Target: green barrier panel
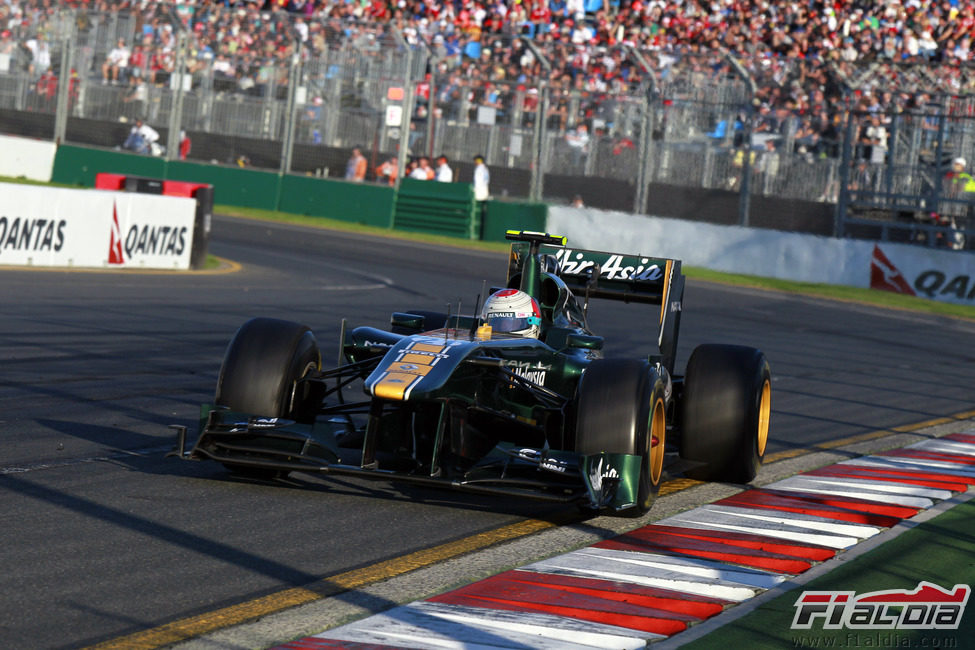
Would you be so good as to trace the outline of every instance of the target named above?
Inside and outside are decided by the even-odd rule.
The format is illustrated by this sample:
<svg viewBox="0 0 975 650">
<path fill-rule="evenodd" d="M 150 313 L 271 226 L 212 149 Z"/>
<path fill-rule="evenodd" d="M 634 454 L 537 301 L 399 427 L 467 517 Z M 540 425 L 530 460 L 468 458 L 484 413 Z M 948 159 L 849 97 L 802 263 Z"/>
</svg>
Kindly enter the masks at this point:
<svg viewBox="0 0 975 650">
<path fill-rule="evenodd" d="M 204 164 L 180 161 L 171 161 L 168 166 L 166 179 L 211 184 L 214 188 L 214 200 L 216 204 L 271 210 L 275 210 L 280 176 L 272 172 L 236 167 Z"/>
<path fill-rule="evenodd" d="M 52 175 L 52 182 L 87 187 L 94 187 L 96 173 L 103 172 L 154 178 L 164 178 L 165 161 L 159 158 L 127 152 L 62 145 L 57 148 Z"/>
<path fill-rule="evenodd" d="M 486 203 L 484 220 L 480 238 L 485 241 L 505 241 L 505 232 L 510 229 L 545 232 L 548 210 L 547 204 L 510 201 L 491 200 Z"/>
<path fill-rule="evenodd" d="M 538 203 L 492 200 L 482 205 L 474 201 L 472 184 L 403 179 L 397 192 L 390 187 L 297 175 L 280 175 L 273 172 L 180 161 L 168 162 L 160 158 L 113 150 L 61 145 L 56 153 L 52 180 L 57 183 L 94 187 L 96 173 L 104 172 L 151 178 L 205 183 L 214 186 L 214 202 L 218 204 L 272 210 L 327 218 L 379 227 L 422 232 L 489 241 L 503 241 L 507 229 L 545 231 L 548 206 Z"/>
<path fill-rule="evenodd" d="M 385 228 L 390 228 L 395 197 L 395 190 L 388 186 L 379 186 L 340 180 L 318 178 L 313 176 L 286 175 L 283 180 L 279 208 L 283 212 L 318 217 L 325 217 L 350 222 Z"/>
<path fill-rule="evenodd" d="M 160 158 L 112 150 L 63 145 L 56 152 L 52 181 L 59 183 L 94 187 L 96 173 L 104 172 L 158 179 L 205 183 L 213 186 L 215 204 L 270 210 L 323 217 L 387 228 L 390 227 L 395 192 L 389 187 L 294 175 L 282 176 L 274 172 L 227 166 L 181 161 L 168 162 Z"/>
<path fill-rule="evenodd" d="M 477 205 L 473 197 L 473 186 L 468 183 L 447 183 L 406 178 L 402 180 L 396 196 L 393 220 L 393 227 L 397 229 L 474 239 L 479 238 L 479 225 L 475 209 Z"/>
</svg>

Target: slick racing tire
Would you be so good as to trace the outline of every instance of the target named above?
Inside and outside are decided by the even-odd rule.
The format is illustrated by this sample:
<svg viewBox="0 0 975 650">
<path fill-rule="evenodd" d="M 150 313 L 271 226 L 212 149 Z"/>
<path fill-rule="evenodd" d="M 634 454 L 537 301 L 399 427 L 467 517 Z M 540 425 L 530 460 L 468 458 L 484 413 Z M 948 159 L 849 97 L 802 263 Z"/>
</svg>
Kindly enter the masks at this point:
<svg viewBox="0 0 975 650">
<path fill-rule="evenodd" d="M 764 457 L 768 438 L 771 402 L 770 371 L 768 361 L 760 350 L 748 347 L 713 344 L 697 346 L 688 361 L 684 382 L 680 413 L 681 431 L 680 453 L 682 458 L 699 464 L 685 472 L 688 477 L 699 480 L 739 483 L 748 483 L 755 477 Z"/>
<path fill-rule="evenodd" d="M 288 321 L 266 318 L 254 318 L 241 326 L 227 348 L 216 387 L 215 403 L 233 410 L 264 417 L 279 417 L 308 422 L 315 418 L 313 405 L 303 403 L 295 391 L 296 382 L 310 372 L 321 369 L 321 356 L 316 339 L 308 326 Z"/>
<path fill-rule="evenodd" d="M 255 318 L 245 323 L 237 332 L 227 348 L 216 387 L 215 404 L 232 410 L 263 417 L 277 417 L 309 422 L 314 420 L 317 404 L 303 404 L 295 390 L 296 382 L 310 372 L 321 369 L 321 357 L 316 338 L 307 326 L 288 321 L 265 318 Z M 263 479 L 284 478 L 289 472 L 223 462 L 227 469 L 249 477 Z"/>
<path fill-rule="evenodd" d="M 575 451 L 580 454 L 619 453 L 641 456 L 637 501 L 634 506 L 619 513 L 625 516 L 638 517 L 648 513 L 655 499 L 662 480 L 665 453 L 666 416 L 665 390 L 667 381 L 649 363 L 639 360 L 594 360 L 585 370 L 580 380 L 576 410 Z"/>
</svg>

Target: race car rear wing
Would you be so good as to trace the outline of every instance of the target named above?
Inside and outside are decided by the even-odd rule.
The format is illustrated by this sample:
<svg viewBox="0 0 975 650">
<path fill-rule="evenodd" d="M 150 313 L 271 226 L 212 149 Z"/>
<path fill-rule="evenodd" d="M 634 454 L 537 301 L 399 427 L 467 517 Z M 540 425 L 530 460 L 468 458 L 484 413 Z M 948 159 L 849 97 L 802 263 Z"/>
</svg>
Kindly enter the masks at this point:
<svg viewBox="0 0 975 650">
<path fill-rule="evenodd" d="M 533 291 L 526 285 L 539 272 L 549 272 L 558 276 L 574 294 L 581 297 L 606 299 L 659 305 L 658 340 L 662 359 L 668 369 L 672 369 L 675 354 L 684 287 L 684 280 L 680 260 L 578 249 L 567 247 L 565 238 L 535 232 L 507 231 L 506 238 L 512 241 L 508 270 L 508 287 L 516 275 L 521 274 L 522 290 Z M 538 261 L 534 266 L 527 263 L 533 257 Z"/>
</svg>

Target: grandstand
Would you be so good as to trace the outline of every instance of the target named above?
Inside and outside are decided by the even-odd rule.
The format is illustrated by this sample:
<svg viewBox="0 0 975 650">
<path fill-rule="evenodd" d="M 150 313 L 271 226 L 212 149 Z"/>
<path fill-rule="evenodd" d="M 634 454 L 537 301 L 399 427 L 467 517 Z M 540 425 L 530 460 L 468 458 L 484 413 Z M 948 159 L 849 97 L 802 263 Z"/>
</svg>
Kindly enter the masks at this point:
<svg viewBox="0 0 975 650">
<path fill-rule="evenodd" d="M 903 240 L 962 249 L 975 244 L 970 195 L 950 162 L 960 157 L 975 163 L 971 54 L 975 6 L 970 0 L 935 3 L 907 0 L 779 3 L 762 0 L 496 0 L 408 0 L 353 3 L 315 0 L 204 2 L 10 0 L 0 5 L 0 131 L 92 146 L 119 147 L 137 117 L 161 132 L 166 156 L 177 157 L 180 131 L 191 135 L 190 159 L 218 164 L 242 164 L 289 173 L 340 176 L 352 147 L 361 146 L 375 164 L 383 158 L 443 154 L 458 162 L 459 180 L 470 180 L 472 155 L 483 152 L 491 168 L 493 195 L 566 202 L 581 191 L 588 206 L 851 236 Z M 403 110 L 404 120 L 394 124 L 389 109 Z"/>
</svg>

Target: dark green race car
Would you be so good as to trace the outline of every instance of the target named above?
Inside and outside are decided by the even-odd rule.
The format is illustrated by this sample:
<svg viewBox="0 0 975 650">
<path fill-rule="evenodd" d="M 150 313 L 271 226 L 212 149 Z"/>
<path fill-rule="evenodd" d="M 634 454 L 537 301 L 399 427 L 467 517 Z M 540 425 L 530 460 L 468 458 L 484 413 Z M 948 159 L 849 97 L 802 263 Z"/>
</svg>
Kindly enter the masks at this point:
<svg viewBox="0 0 975 650">
<path fill-rule="evenodd" d="M 707 481 L 749 482 L 764 458 L 769 426 L 771 373 L 764 354 L 755 348 L 707 343 L 694 349 L 683 376 L 674 367 L 684 285 L 680 261 L 565 248 L 565 239 L 535 232 L 513 232 L 506 288 L 517 288 L 535 298 L 542 315 L 537 339 L 494 333 L 479 316 L 413 311 L 393 313 L 389 331 L 364 326 L 342 332 L 343 366 L 323 370 L 318 342 L 307 325 L 259 317 L 244 324 L 229 343 L 219 376 L 213 405 L 203 405 L 198 440 L 187 452 L 185 427 L 178 427 L 177 457 L 216 460 L 233 471 L 270 478 L 297 471 L 337 474 L 575 503 L 591 512 L 605 509 L 637 517 L 649 511 L 666 471 Z M 656 351 L 647 358 L 602 359 L 603 340 L 586 325 L 589 299 L 602 298 L 656 305 L 648 329 L 656 322 Z"/>
</svg>

